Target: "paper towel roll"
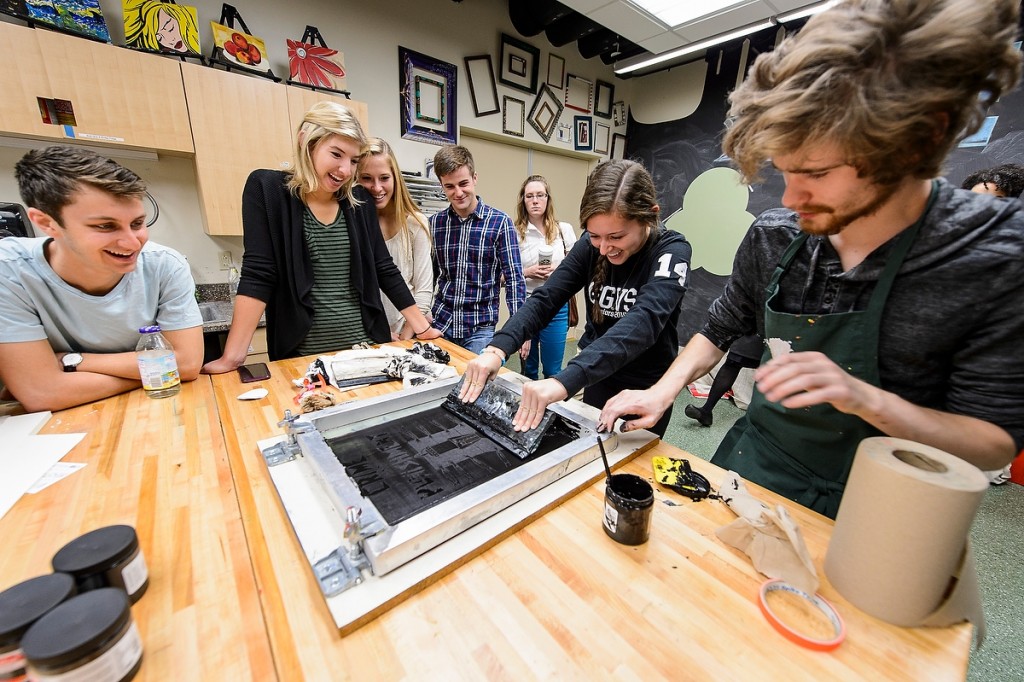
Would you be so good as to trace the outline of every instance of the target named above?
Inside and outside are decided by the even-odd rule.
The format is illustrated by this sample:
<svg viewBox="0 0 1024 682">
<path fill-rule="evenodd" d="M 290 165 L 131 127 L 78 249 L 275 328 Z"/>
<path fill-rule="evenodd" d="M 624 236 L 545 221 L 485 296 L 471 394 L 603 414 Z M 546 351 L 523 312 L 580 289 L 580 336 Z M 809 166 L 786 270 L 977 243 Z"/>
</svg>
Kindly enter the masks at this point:
<svg viewBox="0 0 1024 682">
<path fill-rule="evenodd" d="M 900 626 L 946 625 L 969 619 L 979 630 L 979 642 L 984 633 L 984 623 L 973 558 L 969 545 L 969 533 L 975 514 L 989 483 L 978 468 L 959 458 L 935 448 L 902 439 L 879 437 L 865 439 L 859 445 L 836 520 L 824 566 L 829 581 L 849 602 L 873 616 Z"/>
</svg>

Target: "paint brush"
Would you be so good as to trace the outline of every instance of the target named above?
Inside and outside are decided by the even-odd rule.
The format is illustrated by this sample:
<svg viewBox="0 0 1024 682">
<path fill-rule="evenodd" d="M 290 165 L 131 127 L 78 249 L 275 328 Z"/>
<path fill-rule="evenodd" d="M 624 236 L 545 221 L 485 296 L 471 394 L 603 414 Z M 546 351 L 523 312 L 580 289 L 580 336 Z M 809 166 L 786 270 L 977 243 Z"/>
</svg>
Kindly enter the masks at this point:
<svg viewBox="0 0 1024 682">
<path fill-rule="evenodd" d="M 606 452 L 604 447 L 602 438 L 598 434 L 597 440 L 607 477 L 610 479 L 612 475 L 609 464 L 607 459 Z"/>
</svg>

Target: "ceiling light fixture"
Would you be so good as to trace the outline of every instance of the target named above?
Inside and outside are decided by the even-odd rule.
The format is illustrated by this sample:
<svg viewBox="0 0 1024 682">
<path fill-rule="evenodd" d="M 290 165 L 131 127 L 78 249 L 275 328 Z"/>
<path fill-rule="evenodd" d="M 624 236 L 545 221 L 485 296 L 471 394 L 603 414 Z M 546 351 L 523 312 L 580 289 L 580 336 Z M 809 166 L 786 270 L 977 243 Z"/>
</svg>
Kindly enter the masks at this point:
<svg viewBox="0 0 1024 682">
<path fill-rule="evenodd" d="M 827 1 L 812 5 L 787 13 L 778 15 L 775 20 L 780 23 L 784 23 L 816 14 L 829 8 L 839 3 L 839 0 L 827 0 Z"/>
<path fill-rule="evenodd" d="M 630 61 L 614 68 L 614 73 L 618 75 L 625 74 L 700 51 L 705 49 L 770 27 L 774 25 L 774 20 L 768 19 L 763 21 L 705 39 L 662 54 Z"/>
</svg>

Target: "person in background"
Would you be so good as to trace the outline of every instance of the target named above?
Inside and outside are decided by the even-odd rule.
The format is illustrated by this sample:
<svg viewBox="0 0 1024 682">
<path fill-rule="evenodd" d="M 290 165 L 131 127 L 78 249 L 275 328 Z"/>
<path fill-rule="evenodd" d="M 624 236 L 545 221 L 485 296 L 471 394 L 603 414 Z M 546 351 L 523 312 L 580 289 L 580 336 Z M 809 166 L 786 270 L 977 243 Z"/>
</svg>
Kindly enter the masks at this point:
<svg viewBox="0 0 1024 682">
<path fill-rule="evenodd" d="M 15 166 L 15 176 L 27 214 L 43 238 L 7 238 L 0 241 L 0 380 L 27 411 L 60 410 L 141 387 L 135 350 L 141 328 L 158 324 L 174 351 L 181 380 L 190 381 L 198 376 L 203 354 L 202 320 L 195 296 L 195 285 L 186 261 L 178 252 L 149 241 L 144 202 L 146 184 L 132 171 L 87 149 L 58 145 L 28 152 Z"/>
<path fill-rule="evenodd" d="M 434 284 L 430 234 L 426 218 L 417 209 L 409 193 L 393 151 L 389 144 L 380 138 L 370 138 L 359 162 L 357 180 L 367 191 L 375 204 L 379 223 L 389 253 L 401 272 L 419 310 L 429 321 Z M 393 340 L 413 338 L 413 330 L 402 315 L 389 300 L 382 299 Z"/>
<path fill-rule="evenodd" d="M 1017 164 L 1004 164 L 992 168 L 978 171 L 968 176 L 961 184 L 961 188 L 998 197 L 1020 198 L 1024 192 L 1024 166 Z"/>
<path fill-rule="evenodd" d="M 482 354 L 467 365 L 459 398 L 466 402 L 476 401 L 485 383 L 495 377 L 505 358 L 545 327 L 577 291 L 584 289 L 587 306 L 587 324 L 579 343 L 580 351 L 557 376 L 524 384 L 520 406 L 512 421 L 517 431 L 538 427 L 549 404 L 565 399 L 584 388 L 582 401 L 599 408 L 620 390 L 648 388 L 663 374 L 678 351 L 678 323 L 681 301 L 688 283 L 691 247 L 682 235 L 661 227 L 653 180 L 643 166 L 633 161 L 613 160 L 599 164 L 589 176 L 581 203 L 580 223 L 584 233 L 560 265 L 493 338 Z M 671 416 L 669 411 L 649 429 L 661 437 Z"/>
<path fill-rule="evenodd" d="M 576 239 L 571 224 L 555 221 L 554 203 L 547 180 L 541 175 L 532 175 L 523 182 L 518 196 L 515 226 L 519 238 L 520 254 L 528 295 L 532 295 L 549 277 L 575 243 Z M 550 323 L 533 336 L 529 344 L 528 354 L 523 359 L 523 374 L 532 380 L 539 377 L 539 365 L 542 364 L 545 378 L 553 377 L 561 371 L 568 329 L 568 303 L 558 310 Z M 539 263 L 540 250 L 545 249 L 546 263 Z"/>
<path fill-rule="evenodd" d="M 961 189 L 966 189 L 976 193 L 986 194 L 1001 198 L 1021 197 L 1024 192 L 1024 166 L 1016 164 L 1004 164 L 988 169 L 978 171 L 968 176 L 961 185 Z M 993 485 L 1000 485 L 1006 483 L 1011 477 L 1011 463 L 999 469 L 983 471 Z M 1017 456 L 1024 456 L 1024 449 Z"/>
<path fill-rule="evenodd" d="M 759 332 L 768 346 L 748 410 L 725 436 L 712 461 L 809 508 L 834 518 L 860 441 L 881 434 L 934 446 L 987 470 L 1004 467 L 1024 443 L 1024 215 L 1019 205 L 965 192 L 938 177 L 944 161 L 960 137 L 979 128 L 988 106 L 1016 85 L 1021 69 L 1020 52 L 1014 47 L 1020 12 L 1019 0 L 847 0 L 811 18 L 800 31 L 757 58 L 746 80 L 733 91 L 723 149 L 749 180 L 770 162 L 787 182 L 780 209 L 768 210 L 756 219 L 739 248 L 723 295 L 711 304 L 707 325 L 689 342 L 664 377 L 648 391 L 627 391 L 607 402 L 598 424 L 606 428 L 626 414 L 625 430 L 654 424 L 683 387 L 712 368 L 736 337 Z"/>
<path fill-rule="evenodd" d="M 697 421 L 702 427 L 710 427 L 713 423 L 713 411 L 716 404 L 732 387 L 742 368 L 755 368 L 759 365 L 763 350 L 763 339 L 755 334 L 740 337 L 731 345 L 725 361 L 714 376 L 705 404 L 701 408 L 691 404 L 685 407 L 684 412 L 686 416 Z"/>
<path fill-rule="evenodd" d="M 526 289 L 520 261 L 518 241 L 513 223 L 506 214 L 483 203 L 476 193 L 477 176 L 472 155 L 466 147 L 448 144 L 442 147 L 434 156 L 434 170 L 450 203 L 449 207 L 431 216 L 430 221 L 435 254 L 439 270 L 437 293 L 432 310 L 434 322 L 448 340 L 476 354 L 491 341 L 498 318 L 499 298 L 503 279 L 509 313 L 514 314 L 524 302 Z"/>
<path fill-rule="evenodd" d="M 416 306 L 415 301 L 384 243 L 373 202 L 363 187 L 354 182 L 355 171 L 366 140 L 359 122 L 348 109 L 334 102 L 318 102 L 307 111 L 295 134 L 294 164 L 290 171 L 256 170 L 249 175 L 242 196 L 244 255 L 232 321 L 222 356 L 202 367 L 205 373 L 227 372 L 242 365 L 260 318 L 266 312 L 268 351 L 271 360 L 340 351 L 364 342 L 388 343 L 392 338 L 379 291 L 383 291 L 412 327 L 415 338 L 430 340 L 439 336 Z"/>
</svg>

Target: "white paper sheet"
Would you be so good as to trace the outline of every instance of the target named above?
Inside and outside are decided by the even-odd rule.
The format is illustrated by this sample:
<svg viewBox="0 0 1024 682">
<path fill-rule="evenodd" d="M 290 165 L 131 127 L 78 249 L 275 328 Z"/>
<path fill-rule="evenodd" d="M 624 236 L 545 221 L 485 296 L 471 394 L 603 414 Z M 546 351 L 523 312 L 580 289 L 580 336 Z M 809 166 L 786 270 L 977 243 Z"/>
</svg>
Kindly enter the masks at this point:
<svg viewBox="0 0 1024 682">
<path fill-rule="evenodd" d="M 82 440 L 84 434 L 35 435 L 49 417 L 49 413 L 36 413 L 0 418 L 0 517 L 7 513 L 20 497 L 57 462 Z"/>
</svg>

